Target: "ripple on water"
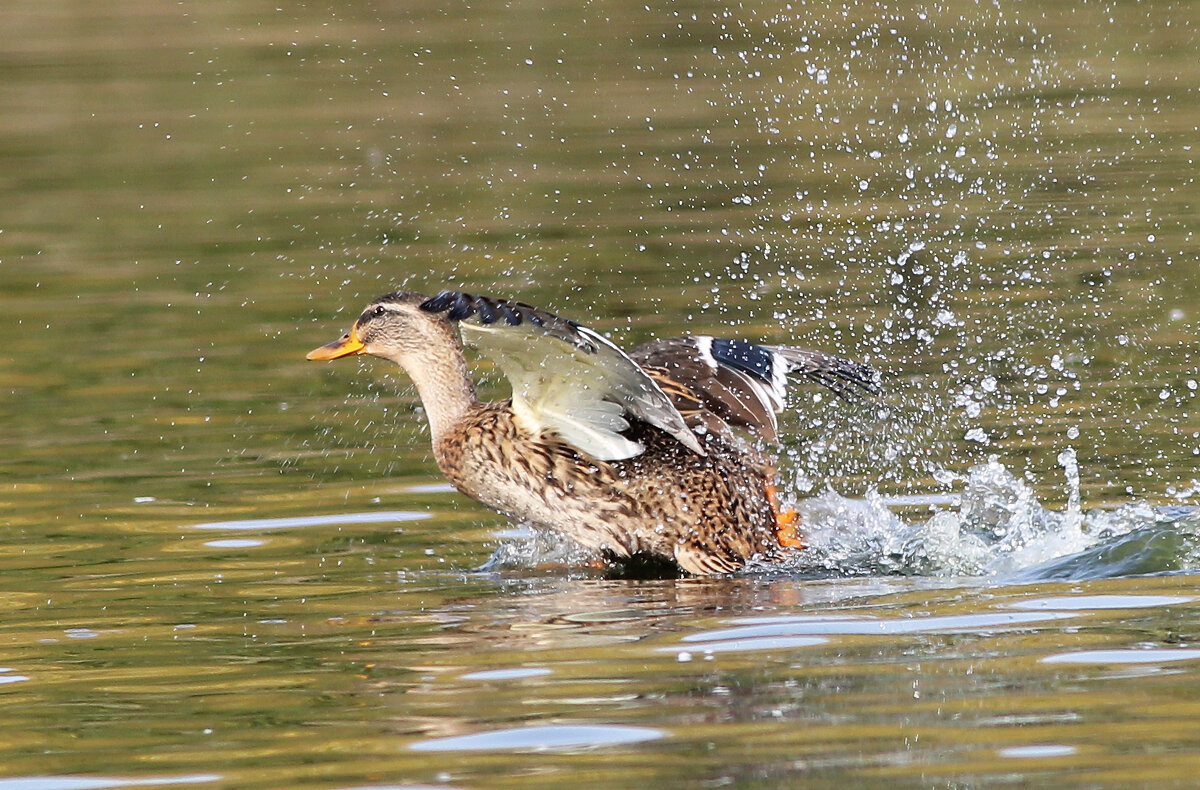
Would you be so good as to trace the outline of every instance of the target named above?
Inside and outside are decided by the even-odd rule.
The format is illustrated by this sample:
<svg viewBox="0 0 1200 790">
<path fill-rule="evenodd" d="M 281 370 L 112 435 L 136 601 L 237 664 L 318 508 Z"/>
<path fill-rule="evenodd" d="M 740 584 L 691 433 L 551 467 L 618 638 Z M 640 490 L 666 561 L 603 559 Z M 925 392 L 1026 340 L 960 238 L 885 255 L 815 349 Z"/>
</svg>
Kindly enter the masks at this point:
<svg viewBox="0 0 1200 790">
<path fill-rule="evenodd" d="M 732 639 L 721 641 L 702 642 L 687 645 L 687 649 L 707 653 L 740 652 L 768 650 L 796 649 L 824 644 L 830 641 L 824 637 L 808 636 L 766 636 L 762 637 Z M 657 652 L 679 652 L 681 660 L 688 660 L 678 646 L 658 647 Z"/>
<path fill-rule="evenodd" d="M 999 755 L 1006 758 L 1029 759 L 1050 758 L 1068 756 L 1076 754 L 1078 750 L 1073 746 L 1062 744 L 1043 744 L 1041 745 L 1034 745 L 1011 747 L 998 750 Z"/>
<path fill-rule="evenodd" d="M 214 548 L 251 548 L 264 545 L 266 541 L 258 539 L 220 539 L 220 540 L 205 541 L 203 545 Z"/>
<path fill-rule="evenodd" d="M 381 523 L 404 522 L 426 519 L 431 517 L 431 513 L 414 511 L 381 511 L 376 512 L 334 514 L 326 515 L 220 521 L 186 525 L 186 528 L 202 530 L 268 530 L 342 524 Z"/>
<path fill-rule="evenodd" d="M 682 642 L 704 642 L 802 635 L 894 635 L 949 631 L 993 630 L 999 628 L 1077 617 L 1078 613 L 1046 611 L 1042 612 L 1021 612 L 883 619 L 861 618 L 833 619 L 799 618 L 793 621 L 782 618 L 767 623 L 757 622 L 752 624 L 712 630 L 682 636 Z"/>
<path fill-rule="evenodd" d="M 809 648 L 828 643 L 832 635 L 895 635 L 948 632 L 992 631 L 1079 616 L 1074 612 L 1039 611 L 1035 612 L 986 613 L 982 614 L 883 619 L 851 616 L 842 618 L 822 616 L 748 618 L 729 621 L 732 627 L 702 631 L 682 636 L 679 644 L 655 648 L 656 652 L 677 653 L 680 661 L 690 661 L 694 651 L 704 654 Z"/>
<path fill-rule="evenodd" d="M 551 674 L 551 670 L 546 668 L 531 668 L 514 668 L 478 671 L 465 674 L 460 676 L 461 679 L 474 680 L 509 680 L 543 676 Z"/>
<path fill-rule="evenodd" d="M 338 788 L 336 790 L 457 790 L 457 788 L 447 785 L 360 785 L 352 787 Z"/>
<path fill-rule="evenodd" d="M 1006 602 L 1002 605 L 1008 608 L 1040 610 L 1045 609 L 1072 610 L 1097 610 L 1151 608 L 1189 603 L 1195 601 L 1195 597 L 1188 596 L 1107 594 L 1105 595 L 1083 595 L 1034 598 Z"/>
<path fill-rule="evenodd" d="M 1200 649 L 1113 649 L 1111 650 L 1092 650 L 1050 655 L 1041 659 L 1041 663 L 1062 664 L 1119 665 L 1150 664 L 1167 663 L 1200 659 Z"/>
<path fill-rule="evenodd" d="M 547 725 L 496 730 L 466 735 L 422 740 L 410 745 L 411 749 L 419 751 L 493 751 L 570 749 L 599 747 L 644 742 L 666 737 L 666 731 L 645 727 L 614 725 Z"/>
<path fill-rule="evenodd" d="M 66 776 L 36 776 L 16 777 L 0 779 L 0 790 L 98 790 L 106 788 L 179 785 L 210 783 L 218 781 L 223 777 L 215 774 L 200 774 L 172 777 L 148 777 L 135 779 L 110 777 Z"/>
<path fill-rule="evenodd" d="M 418 484 L 405 487 L 403 490 L 409 493 L 456 493 L 457 489 L 450 483 L 431 483 L 427 484 Z"/>
</svg>

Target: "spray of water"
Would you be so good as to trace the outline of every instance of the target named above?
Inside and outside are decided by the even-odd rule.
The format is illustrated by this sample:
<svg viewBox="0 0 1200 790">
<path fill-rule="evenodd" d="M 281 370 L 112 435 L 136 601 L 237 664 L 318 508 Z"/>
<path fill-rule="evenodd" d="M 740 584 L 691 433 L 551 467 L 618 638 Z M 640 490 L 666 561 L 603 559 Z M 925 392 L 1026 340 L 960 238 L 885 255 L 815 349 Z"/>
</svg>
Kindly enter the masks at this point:
<svg viewBox="0 0 1200 790">
<path fill-rule="evenodd" d="M 1067 448 L 1060 455 L 1069 505 L 1062 511 L 1043 507 L 1032 487 L 1015 476 L 995 455 L 959 479 L 960 492 L 950 497 L 884 497 L 871 490 L 864 498 L 849 498 L 830 490 L 796 504 L 806 527 L 807 548 L 787 568 L 788 573 L 821 571 L 849 575 L 880 573 L 1009 578 L 1087 578 L 1168 571 L 1191 566 L 1200 556 L 1200 510 L 1189 507 L 1156 507 L 1144 502 L 1129 503 L 1114 509 L 1083 512 L 1080 506 L 1079 475 L 1073 451 Z M 912 509 L 922 505 L 931 515 L 903 517 L 896 511 Z"/>
</svg>

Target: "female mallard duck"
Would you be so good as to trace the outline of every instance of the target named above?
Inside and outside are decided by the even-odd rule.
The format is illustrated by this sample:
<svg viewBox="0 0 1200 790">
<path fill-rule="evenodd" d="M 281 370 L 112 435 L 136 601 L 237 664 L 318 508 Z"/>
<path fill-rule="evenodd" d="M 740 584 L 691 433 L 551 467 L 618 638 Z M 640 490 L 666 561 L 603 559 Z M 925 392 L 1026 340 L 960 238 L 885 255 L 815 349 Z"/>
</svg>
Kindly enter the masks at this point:
<svg viewBox="0 0 1200 790">
<path fill-rule="evenodd" d="M 871 392 L 877 376 L 865 365 L 839 356 L 803 349 L 700 336 L 651 341 L 628 354 L 589 328 L 519 302 L 448 291 L 431 298 L 412 292 L 389 293 L 372 302 L 343 337 L 306 355 L 309 360 L 329 360 L 353 354 L 368 354 L 398 363 L 414 381 L 429 420 L 435 459 L 448 480 L 461 492 L 515 520 L 556 530 L 615 559 L 664 560 L 696 575 L 734 571 L 750 560 L 776 561 L 801 544 L 795 530 L 795 511 L 778 509 L 772 465 L 730 427 L 744 428 L 774 442 L 788 374 L 800 374 L 844 396 L 853 384 Z M 512 384 L 511 400 L 479 402 L 463 353 L 463 339 L 494 360 Z"/>
</svg>

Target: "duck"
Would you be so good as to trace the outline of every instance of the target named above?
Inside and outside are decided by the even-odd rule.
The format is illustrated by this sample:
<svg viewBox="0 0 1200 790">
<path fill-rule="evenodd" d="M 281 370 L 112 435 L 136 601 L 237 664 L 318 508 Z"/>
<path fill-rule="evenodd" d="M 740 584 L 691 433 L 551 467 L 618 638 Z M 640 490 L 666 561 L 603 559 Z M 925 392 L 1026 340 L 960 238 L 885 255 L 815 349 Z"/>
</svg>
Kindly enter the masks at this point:
<svg viewBox="0 0 1200 790">
<path fill-rule="evenodd" d="M 431 297 L 412 291 L 394 291 L 372 301 L 343 336 L 306 354 L 308 360 L 324 361 L 362 354 L 384 359 L 402 368 L 415 385 L 428 421 L 434 459 L 447 480 L 461 493 L 521 524 L 558 532 L 615 564 L 647 562 L 673 569 L 681 575 L 730 574 L 754 564 L 780 563 L 805 546 L 796 510 L 780 506 L 774 467 L 767 446 L 778 441 L 778 415 L 785 406 L 789 382 L 800 378 L 824 386 L 842 398 L 878 391 L 879 375 L 867 365 L 837 354 L 698 334 L 653 340 L 626 353 L 606 337 L 582 324 L 519 301 L 447 290 Z M 512 385 L 510 398 L 488 402 L 479 399 L 463 348 L 471 346 L 494 363 Z"/>
</svg>

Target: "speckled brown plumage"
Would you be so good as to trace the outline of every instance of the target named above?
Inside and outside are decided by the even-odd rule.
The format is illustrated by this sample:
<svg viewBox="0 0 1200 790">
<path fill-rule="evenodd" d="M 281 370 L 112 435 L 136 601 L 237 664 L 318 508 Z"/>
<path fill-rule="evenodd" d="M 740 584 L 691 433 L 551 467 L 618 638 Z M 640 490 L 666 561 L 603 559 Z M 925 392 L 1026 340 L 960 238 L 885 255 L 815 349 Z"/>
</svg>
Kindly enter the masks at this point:
<svg viewBox="0 0 1200 790">
<path fill-rule="evenodd" d="M 629 460 L 603 461 L 587 458 L 565 443 L 528 436 L 515 422 L 509 401 L 476 404 L 434 448 L 438 465 L 456 489 L 512 518 L 565 533 L 579 543 L 620 558 L 643 554 L 672 560 L 691 573 L 717 573 L 735 570 L 751 559 L 775 560 L 783 553 L 775 534 L 775 513 L 764 491 L 771 470 L 756 452 L 732 436 L 707 434 L 706 456 L 698 456 L 661 431 L 639 423 L 637 438 L 646 445 L 643 453 Z"/>
<path fill-rule="evenodd" d="M 416 384 L 430 423 L 435 459 L 448 480 L 463 493 L 517 521 L 555 530 L 613 558 L 648 557 L 673 563 L 689 573 L 708 574 L 735 571 L 751 560 L 776 561 L 797 543 L 789 537 L 794 514 L 778 512 L 774 499 L 774 473 L 767 457 L 732 432 L 730 424 L 773 438 L 787 373 L 799 372 L 837 389 L 848 383 L 871 389 L 870 369 L 835 355 L 703 337 L 666 339 L 638 348 L 633 359 L 588 328 L 521 303 L 448 291 L 432 299 L 405 292 L 385 295 L 368 307 L 342 339 L 310 352 L 309 359 L 331 359 L 352 354 L 368 354 L 388 359 L 403 367 Z M 474 344 L 498 362 L 514 385 L 514 398 L 485 404 L 477 400 L 456 327 L 471 328 Z"/>
</svg>

